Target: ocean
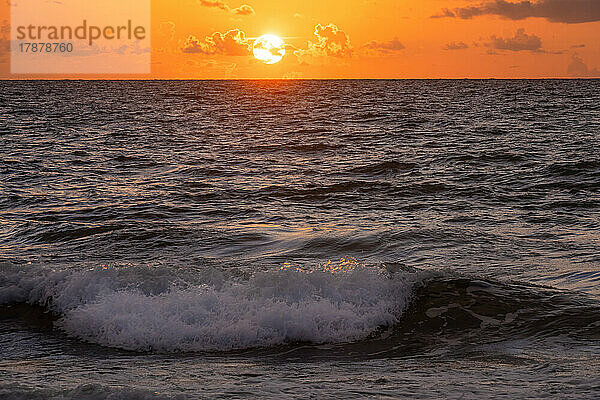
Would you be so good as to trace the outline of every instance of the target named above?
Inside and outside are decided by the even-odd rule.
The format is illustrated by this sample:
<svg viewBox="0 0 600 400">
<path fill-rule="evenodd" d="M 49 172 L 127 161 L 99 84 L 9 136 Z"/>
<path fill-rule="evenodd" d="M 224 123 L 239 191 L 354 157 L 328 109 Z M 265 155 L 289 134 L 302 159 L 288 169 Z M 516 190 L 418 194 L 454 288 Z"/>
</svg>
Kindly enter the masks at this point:
<svg viewBox="0 0 600 400">
<path fill-rule="evenodd" d="M 325 81 L 0 81 L 0 399 L 399 398 L 554 398 L 592 399 L 600 397 L 600 80 L 337 80 Z"/>
</svg>

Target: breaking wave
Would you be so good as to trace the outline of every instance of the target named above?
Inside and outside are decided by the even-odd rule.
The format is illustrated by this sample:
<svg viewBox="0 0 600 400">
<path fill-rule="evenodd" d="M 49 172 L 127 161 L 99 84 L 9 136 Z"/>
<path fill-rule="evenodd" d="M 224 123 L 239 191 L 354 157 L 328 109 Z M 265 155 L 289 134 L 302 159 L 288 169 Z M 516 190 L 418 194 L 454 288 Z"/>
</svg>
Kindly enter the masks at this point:
<svg viewBox="0 0 600 400">
<path fill-rule="evenodd" d="M 407 305 L 415 280 L 413 275 L 391 274 L 383 268 L 368 267 L 346 261 L 334 266 L 328 265 L 310 270 L 287 267 L 280 270 L 256 273 L 247 279 L 224 279 L 221 273 L 208 274 L 200 281 L 187 280 L 166 269 L 141 267 L 99 268 L 81 271 L 51 271 L 36 267 L 25 268 L 7 264 L 0 268 L 0 304 L 24 303 L 42 306 L 59 317 L 55 324 L 70 336 L 101 345 L 129 350 L 170 352 L 219 351 L 268 346 L 294 342 L 331 343 L 347 342 L 365 338 L 382 326 L 391 326 L 397 323 Z"/>
<path fill-rule="evenodd" d="M 513 282 L 506 283 L 459 275 L 452 272 L 410 270 L 401 265 L 364 266 L 351 259 L 307 269 L 285 266 L 279 270 L 262 271 L 249 275 L 211 268 L 193 271 L 131 266 L 58 271 L 32 266 L 0 265 L 0 317 L 19 315 L 19 305 L 41 307 L 54 325 L 71 337 L 95 344 L 127 350 L 172 353 L 226 351 L 262 348 L 299 344 L 331 344 L 345 346 L 344 353 L 367 356 L 400 356 L 438 349 L 452 350 L 448 343 L 487 343 L 524 338 L 534 340 L 563 335 L 582 340 L 599 338 L 600 305 L 585 294 Z M 325 356 L 336 352 L 318 351 Z"/>
</svg>

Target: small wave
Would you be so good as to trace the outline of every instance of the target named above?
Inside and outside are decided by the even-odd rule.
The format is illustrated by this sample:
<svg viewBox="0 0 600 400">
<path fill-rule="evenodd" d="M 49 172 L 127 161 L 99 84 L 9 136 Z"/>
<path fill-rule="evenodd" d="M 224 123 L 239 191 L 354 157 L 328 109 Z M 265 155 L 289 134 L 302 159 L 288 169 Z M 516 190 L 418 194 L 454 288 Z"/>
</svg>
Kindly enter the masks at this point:
<svg viewBox="0 0 600 400">
<path fill-rule="evenodd" d="M 184 167 L 178 167 L 170 172 L 176 174 L 183 176 L 198 177 L 204 178 L 209 177 L 222 177 L 233 176 L 238 173 L 234 170 L 228 170 L 224 168 L 216 168 L 197 166 L 188 166 Z"/>
<path fill-rule="evenodd" d="M 477 154 L 461 154 L 451 155 L 447 157 L 447 160 L 452 161 L 469 162 L 485 164 L 494 164 L 498 163 L 502 164 L 507 163 L 519 163 L 528 161 L 527 157 L 523 155 L 507 151 L 495 151 L 497 152 L 492 152 Z"/>
<path fill-rule="evenodd" d="M 435 195 L 453 190 L 453 186 L 439 182 L 431 181 L 414 184 L 399 186 L 383 181 L 352 180 L 326 185 L 308 185 L 299 188 L 295 188 L 283 185 L 272 185 L 250 192 L 251 194 L 265 197 L 282 198 L 288 198 L 296 200 L 320 200 L 335 196 L 354 194 L 358 195 L 373 194 L 377 194 L 394 195 L 400 197 L 429 196 Z"/>
<path fill-rule="evenodd" d="M 329 150 L 334 150 L 339 148 L 339 146 L 335 145 L 317 142 L 318 143 L 311 143 L 288 146 L 286 148 L 294 152 L 300 153 L 304 153 L 321 152 Z"/>
<path fill-rule="evenodd" d="M 0 384 L 0 397 L 4 400 L 45 400 L 49 399 L 58 400 L 103 400 L 107 399 L 118 400 L 184 400 L 189 398 L 182 394 L 172 396 L 148 389 L 107 386 L 93 383 L 87 384 L 82 384 L 72 388 L 60 390 L 61 389 L 43 389 L 11 384 Z"/>
<path fill-rule="evenodd" d="M 358 123 L 362 124 L 366 124 L 384 120 L 388 119 L 390 116 L 389 114 L 380 112 L 358 112 L 357 114 L 351 115 L 349 119 L 345 119 L 340 121 L 341 122 Z"/>
<path fill-rule="evenodd" d="M 391 173 L 401 171 L 408 171 L 413 170 L 418 168 L 418 165 L 415 163 L 392 161 L 386 161 L 353 168 L 351 171 L 353 173 L 373 175 L 378 175 Z"/>
<path fill-rule="evenodd" d="M 355 193 L 364 194 L 374 192 L 386 193 L 394 190 L 394 186 L 386 182 L 372 182 L 366 181 L 354 180 L 330 184 L 331 185 L 316 185 L 312 184 L 299 188 L 295 188 L 285 185 L 272 185 L 258 189 L 257 191 L 252 192 L 252 194 L 266 197 L 283 198 L 287 198 L 301 200 L 317 200 L 340 194 Z"/>
<path fill-rule="evenodd" d="M 144 156 L 130 155 L 121 154 L 114 157 L 113 158 L 114 165 L 121 169 L 125 168 L 130 169 L 128 168 L 134 169 L 138 168 L 142 169 L 147 168 L 153 168 L 161 166 L 162 164 L 148 157 Z"/>
<path fill-rule="evenodd" d="M 60 226 L 56 227 L 52 230 L 46 230 L 32 234 L 29 239 L 35 243 L 62 243 L 110 233 L 127 228 L 126 225 L 109 224 L 105 225 L 85 226 L 70 224 L 60 224 Z"/>
<path fill-rule="evenodd" d="M 581 161 L 561 162 L 556 162 L 552 164 L 547 167 L 547 171 L 553 174 L 561 176 L 569 176 L 582 174 L 587 173 L 600 173 L 600 161 L 592 160 L 579 160 Z"/>
<path fill-rule="evenodd" d="M 257 145 L 248 147 L 237 152 L 241 154 L 252 153 L 256 153 L 260 154 L 263 153 L 286 152 L 303 154 L 301 153 L 317 153 L 331 150 L 335 150 L 339 148 L 339 145 L 317 142 L 309 143 L 299 143 L 295 144 L 291 143 L 271 145 Z"/>
<path fill-rule="evenodd" d="M 330 132 L 330 130 L 322 127 L 318 127 L 310 128 L 309 127 L 305 128 L 295 129 L 287 133 L 288 134 L 306 135 L 307 134 L 317 134 L 326 133 Z"/>
</svg>

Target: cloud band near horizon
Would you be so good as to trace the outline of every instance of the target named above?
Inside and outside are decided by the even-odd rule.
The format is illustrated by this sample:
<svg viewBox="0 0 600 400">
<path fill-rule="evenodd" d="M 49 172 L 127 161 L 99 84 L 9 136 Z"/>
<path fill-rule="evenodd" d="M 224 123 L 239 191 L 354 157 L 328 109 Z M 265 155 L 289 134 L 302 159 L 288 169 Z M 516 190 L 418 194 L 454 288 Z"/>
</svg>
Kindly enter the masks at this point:
<svg viewBox="0 0 600 400">
<path fill-rule="evenodd" d="M 440 14 L 432 16 L 434 18 L 450 18 L 471 19 L 478 16 L 493 15 L 513 20 L 522 20 L 528 18 L 543 18 L 551 22 L 560 23 L 573 24 L 595 22 L 600 21 L 600 0 L 562 0 L 518 1 L 494 0 L 485 2 L 475 6 L 461 7 L 450 9 L 446 8 Z"/>
</svg>

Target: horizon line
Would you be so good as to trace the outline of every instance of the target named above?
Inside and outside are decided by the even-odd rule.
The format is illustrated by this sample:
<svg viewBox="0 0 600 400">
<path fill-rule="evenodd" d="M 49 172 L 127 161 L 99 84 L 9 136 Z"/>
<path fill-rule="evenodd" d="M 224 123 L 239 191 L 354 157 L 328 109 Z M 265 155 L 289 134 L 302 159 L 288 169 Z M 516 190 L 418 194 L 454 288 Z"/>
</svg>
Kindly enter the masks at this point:
<svg viewBox="0 0 600 400">
<path fill-rule="evenodd" d="M 505 77 L 499 78 L 495 77 L 477 78 L 451 78 L 447 77 L 433 78 L 343 78 L 129 78 L 60 78 L 0 78 L 0 82 L 21 81 L 348 81 L 371 80 L 391 81 L 412 80 L 507 80 L 600 80 L 600 77 L 559 77 L 511 78 Z"/>
</svg>

